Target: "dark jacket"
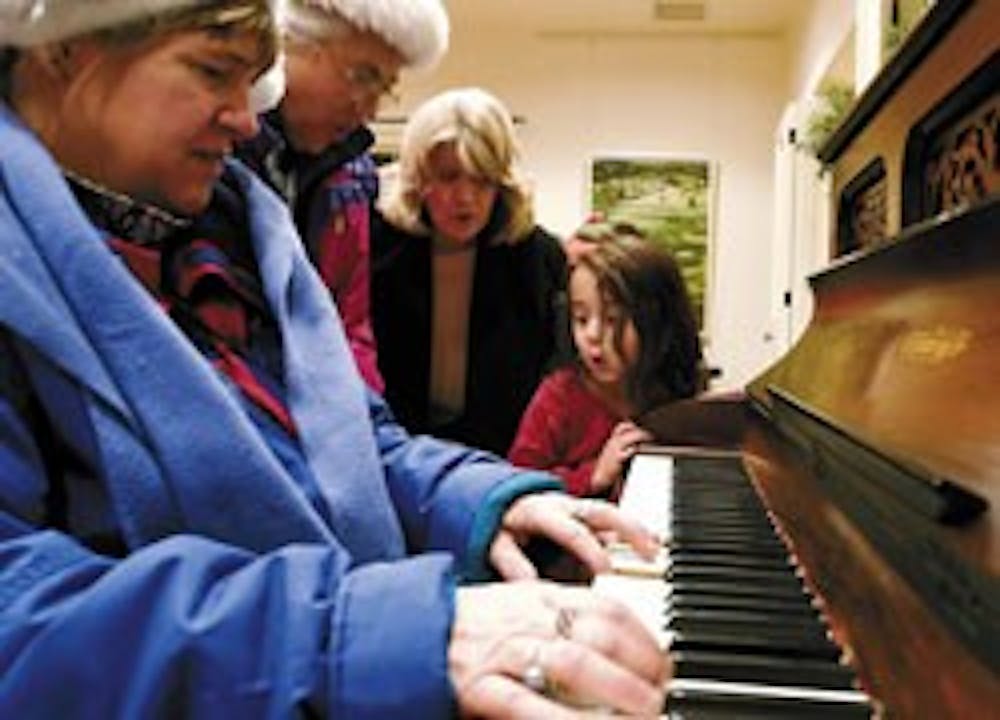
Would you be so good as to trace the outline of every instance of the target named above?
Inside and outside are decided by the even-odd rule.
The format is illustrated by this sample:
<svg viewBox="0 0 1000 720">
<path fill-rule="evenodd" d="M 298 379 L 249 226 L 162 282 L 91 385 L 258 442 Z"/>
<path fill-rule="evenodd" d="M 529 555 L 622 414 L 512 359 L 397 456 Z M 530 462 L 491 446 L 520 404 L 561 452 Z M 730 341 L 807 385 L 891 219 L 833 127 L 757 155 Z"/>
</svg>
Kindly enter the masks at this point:
<svg viewBox="0 0 1000 720">
<path fill-rule="evenodd" d="M 431 323 L 431 238 L 406 233 L 376 214 L 372 234 L 372 315 L 378 349 L 379 366 L 386 383 L 386 397 L 401 423 L 414 433 L 429 433 L 505 455 L 513 438 L 521 415 L 541 379 L 560 359 L 568 344 L 565 304 L 566 262 L 560 241 L 538 226 L 516 244 L 493 245 L 481 242 L 477 253 L 470 320 L 465 413 L 444 427 L 431 427 L 429 420 L 429 398 Z"/>
</svg>

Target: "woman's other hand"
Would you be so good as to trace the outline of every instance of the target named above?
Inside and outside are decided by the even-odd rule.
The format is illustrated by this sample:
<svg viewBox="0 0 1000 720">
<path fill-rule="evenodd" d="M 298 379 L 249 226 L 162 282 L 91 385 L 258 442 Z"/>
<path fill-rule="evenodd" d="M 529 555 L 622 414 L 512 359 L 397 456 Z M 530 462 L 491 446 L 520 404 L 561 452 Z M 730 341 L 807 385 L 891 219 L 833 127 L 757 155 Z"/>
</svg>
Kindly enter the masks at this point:
<svg viewBox="0 0 1000 720">
<path fill-rule="evenodd" d="M 584 588 L 560 586 L 539 581 L 461 587 L 456 592 L 456 607 L 449 651 L 449 672 L 462 717 L 546 719 L 575 718 L 592 713 L 622 713 L 632 717 L 657 717 L 662 711 L 666 683 L 670 674 L 669 660 L 640 622 L 624 605 Z"/>
<path fill-rule="evenodd" d="M 502 525 L 490 548 L 489 559 L 494 568 L 503 578 L 510 580 L 537 578 L 539 574 L 521 548 L 533 538 L 545 538 L 559 545 L 584 564 L 592 575 L 610 570 L 610 559 L 599 536 L 613 536 L 615 540 L 630 544 L 642 558 L 653 559 L 659 547 L 658 539 L 636 520 L 628 517 L 612 504 L 597 499 L 582 499 L 558 492 L 524 495 L 511 504 L 503 518 Z"/>
</svg>

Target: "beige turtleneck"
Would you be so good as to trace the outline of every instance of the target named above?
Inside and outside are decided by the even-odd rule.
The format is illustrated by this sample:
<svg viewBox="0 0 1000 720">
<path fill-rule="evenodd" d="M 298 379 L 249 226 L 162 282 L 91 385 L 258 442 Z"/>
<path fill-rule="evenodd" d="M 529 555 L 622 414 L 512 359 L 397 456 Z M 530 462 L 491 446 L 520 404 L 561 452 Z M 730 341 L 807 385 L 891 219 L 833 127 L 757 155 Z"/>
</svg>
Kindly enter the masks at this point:
<svg viewBox="0 0 1000 720">
<path fill-rule="evenodd" d="M 443 424 L 464 411 L 468 356 L 469 322 L 472 300 L 476 253 L 475 245 L 459 248 L 436 245 L 432 258 L 432 297 L 430 393 L 431 421 L 434 425 Z"/>
</svg>

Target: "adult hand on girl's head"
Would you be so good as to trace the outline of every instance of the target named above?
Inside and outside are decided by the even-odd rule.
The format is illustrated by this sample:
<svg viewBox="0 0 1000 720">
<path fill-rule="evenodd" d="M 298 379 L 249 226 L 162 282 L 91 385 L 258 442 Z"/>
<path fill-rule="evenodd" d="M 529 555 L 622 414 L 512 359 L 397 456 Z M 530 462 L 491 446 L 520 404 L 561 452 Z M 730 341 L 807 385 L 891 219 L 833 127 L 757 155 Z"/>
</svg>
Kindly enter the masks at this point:
<svg viewBox="0 0 1000 720">
<path fill-rule="evenodd" d="M 625 464 L 636 452 L 640 443 L 652 441 L 653 437 L 649 432 L 630 421 L 622 421 L 616 425 L 608 439 L 605 443 L 593 471 L 590 490 L 592 494 L 604 494 L 617 483 L 622 482 Z"/>
<path fill-rule="evenodd" d="M 560 586 L 545 582 L 533 581 L 461 587 L 456 591 L 455 613 L 448 658 L 449 671 L 461 716 L 489 718 L 576 718 L 595 713 L 622 713 L 632 717 L 656 717 L 662 712 L 664 688 L 670 673 L 669 660 L 637 618 L 621 604 L 585 588 Z"/>
<path fill-rule="evenodd" d="M 592 575 L 610 570 L 610 559 L 598 535 L 613 535 L 617 541 L 628 543 L 644 558 L 653 559 L 659 547 L 657 539 L 638 521 L 625 515 L 614 505 L 601 500 L 576 498 L 560 492 L 547 492 L 526 495 L 519 498 L 509 507 L 503 518 L 501 527 L 490 548 L 489 558 L 493 566 L 502 577 L 509 580 L 537 578 L 539 574 L 522 549 L 532 538 L 545 538 L 562 547 L 584 564 Z"/>
</svg>

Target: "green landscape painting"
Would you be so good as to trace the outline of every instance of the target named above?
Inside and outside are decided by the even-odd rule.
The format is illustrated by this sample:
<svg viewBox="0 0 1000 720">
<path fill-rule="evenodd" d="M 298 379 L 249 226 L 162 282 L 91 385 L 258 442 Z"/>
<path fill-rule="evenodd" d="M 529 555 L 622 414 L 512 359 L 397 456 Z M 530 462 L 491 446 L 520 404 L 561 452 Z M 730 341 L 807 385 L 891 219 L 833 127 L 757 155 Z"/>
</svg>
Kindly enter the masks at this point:
<svg viewBox="0 0 1000 720">
<path fill-rule="evenodd" d="M 709 163 L 703 160 L 618 156 L 594 158 L 591 168 L 591 209 L 610 222 L 628 222 L 639 228 L 651 241 L 665 246 L 674 256 L 683 274 L 701 326 L 704 331 L 705 303 L 707 293 L 712 193 Z"/>
</svg>

